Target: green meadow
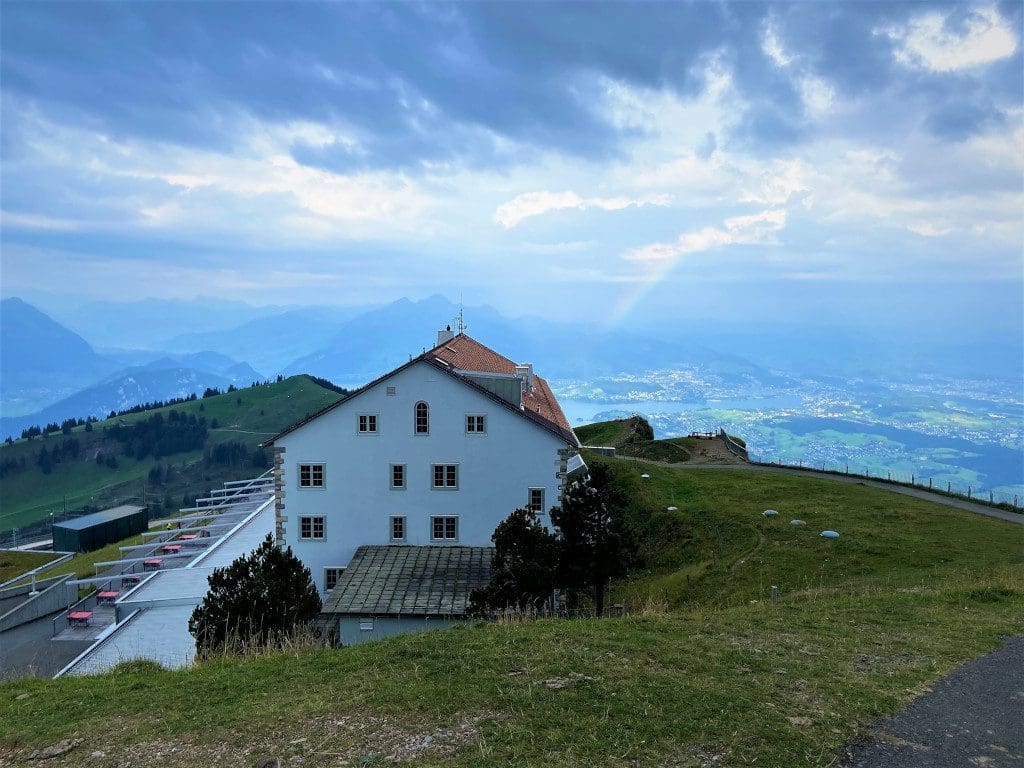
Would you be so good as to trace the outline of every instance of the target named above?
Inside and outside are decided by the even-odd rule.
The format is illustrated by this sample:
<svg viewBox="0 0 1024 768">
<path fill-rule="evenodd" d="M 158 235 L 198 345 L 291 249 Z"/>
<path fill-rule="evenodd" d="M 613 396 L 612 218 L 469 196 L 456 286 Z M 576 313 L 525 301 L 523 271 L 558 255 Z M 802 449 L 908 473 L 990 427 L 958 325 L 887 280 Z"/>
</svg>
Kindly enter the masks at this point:
<svg viewBox="0 0 1024 768">
<path fill-rule="evenodd" d="M 1024 633 L 1024 527 L 880 490 L 817 479 L 726 470 L 698 471 L 613 458 L 614 475 L 631 498 L 627 521 L 639 537 L 647 567 L 612 585 L 624 616 L 474 624 L 340 649 L 300 650 L 244 659 L 221 659 L 181 671 L 165 671 L 145 663 L 128 663 L 106 675 L 53 681 L 25 679 L 0 684 L 0 759 L 21 760 L 33 749 L 67 738 L 81 740 L 79 747 L 47 764 L 72 765 L 96 751 L 89 764 L 253 766 L 270 755 L 305 766 L 384 765 L 406 759 L 425 766 L 830 766 L 842 745 L 874 720 L 897 709 L 961 663 L 998 646 L 1000 636 Z M 841 532 L 838 541 L 819 537 L 825 528 Z M 780 511 L 776 518 L 761 516 L 766 507 Z"/>
</svg>

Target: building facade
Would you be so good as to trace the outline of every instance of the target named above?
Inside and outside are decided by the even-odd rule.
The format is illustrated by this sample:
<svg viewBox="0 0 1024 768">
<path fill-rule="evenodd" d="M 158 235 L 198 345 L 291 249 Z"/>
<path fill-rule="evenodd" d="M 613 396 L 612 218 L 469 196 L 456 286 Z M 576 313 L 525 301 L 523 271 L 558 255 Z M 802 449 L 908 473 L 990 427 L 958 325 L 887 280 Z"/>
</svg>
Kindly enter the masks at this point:
<svg viewBox="0 0 1024 768">
<path fill-rule="evenodd" d="M 558 502 L 566 471 L 579 464 L 579 443 L 546 382 L 527 365 L 517 365 L 464 334 L 439 333 L 439 345 L 295 425 L 265 443 L 273 446 L 278 477 L 277 536 L 309 567 L 323 596 L 330 592 L 360 545 L 488 547 L 495 527 L 517 507 L 531 506 L 543 515 Z"/>
</svg>

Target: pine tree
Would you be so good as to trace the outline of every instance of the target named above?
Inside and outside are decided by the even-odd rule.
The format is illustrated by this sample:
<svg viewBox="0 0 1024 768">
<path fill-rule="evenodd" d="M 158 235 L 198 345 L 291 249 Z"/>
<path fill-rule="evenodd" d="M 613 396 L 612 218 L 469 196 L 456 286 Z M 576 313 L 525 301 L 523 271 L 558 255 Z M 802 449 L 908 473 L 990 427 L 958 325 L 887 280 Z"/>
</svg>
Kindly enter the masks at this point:
<svg viewBox="0 0 1024 768">
<path fill-rule="evenodd" d="M 488 586 L 476 589 L 471 595 L 470 613 L 484 615 L 491 611 L 513 608 L 520 610 L 540 610 L 552 594 L 555 586 L 559 554 L 559 542 L 557 537 L 546 529 L 534 511 L 521 508 L 515 510 L 497 526 L 492 538 L 496 551 L 492 559 L 492 577 Z"/>
<path fill-rule="evenodd" d="M 591 474 L 569 483 L 564 494 L 562 506 L 551 509 L 551 520 L 561 537 L 561 553 L 559 563 L 559 582 L 563 587 L 593 588 L 595 609 L 598 616 L 603 615 L 606 586 L 611 578 L 625 573 L 630 543 L 622 521 L 624 501 L 611 487 L 611 477 L 606 466 L 598 464 L 591 469 Z"/>
<path fill-rule="evenodd" d="M 291 631 L 315 618 L 321 611 L 321 602 L 310 572 L 289 548 L 282 550 L 274 544 L 270 534 L 252 554 L 237 559 L 227 567 L 215 569 L 209 578 L 210 589 L 203 601 L 194 611 L 189 622 L 189 631 L 195 637 L 198 654 L 223 650 L 240 651 L 244 647 L 276 647 Z"/>
</svg>

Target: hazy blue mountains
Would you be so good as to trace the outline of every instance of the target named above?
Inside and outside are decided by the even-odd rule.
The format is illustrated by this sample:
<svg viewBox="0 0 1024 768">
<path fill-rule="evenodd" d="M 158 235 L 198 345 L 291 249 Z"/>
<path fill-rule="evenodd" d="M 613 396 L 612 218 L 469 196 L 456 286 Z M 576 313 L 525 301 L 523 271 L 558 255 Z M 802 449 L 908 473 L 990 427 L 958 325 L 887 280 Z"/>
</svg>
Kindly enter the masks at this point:
<svg viewBox="0 0 1024 768">
<path fill-rule="evenodd" d="M 2 400 L 1 437 L 11 434 L 17 436 L 25 427 L 89 416 L 104 416 L 112 410 L 121 410 L 142 403 L 201 393 L 208 387 L 226 388 L 230 385 L 246 386 L 265 377 L 251 366 L 219 353 L 206 351 L 180 354 L 125 350 L 108 355 L 99 353 L 83 338 L 24 301 L 13 298 L 2 301 L 0 329 L 0 379 Z"/>
<path fill-rule="evenodd" d="M 72 328 L 90 341 L 96 348 L 109 347 L 132 349 L 164 350 L 163 341 L 174 336 L 188 333 L 216 331 L 230 329 L 256 318 L 284 311 L 281 307 L 255 307 L 243 302 L 201 297 L 193 300 L 151 299 L 127 302 L 95 301 L 67 308 L 59 304 L 43 304 L 49 314 L 67 327 Z M 202 352 L 204 347 L 169 351 Z"/>
<path fill-rule="evenodd" d="M 149 370 L 165 370 L 192 369 L 200 372 L 216 374 L 238 386 L 247 386 L 254 381 L 261 381 L 267 378 L 246 362 L 239 362 L 232 358 L 216 352 L 205 351 L 196 353 L 167 355 L 146 363 L 142 368 Z"/>
<path fill-rule="evenodd" d="M 244 360 L 268 375 L 276 375 L 293 361 L 306 356 L 327 345 L 345 322 L 367 310 L 363 308 L 308 307 L 292 310 L 254 319 L 230 329 L 184 334 L 168 339 L 159 345 L 170 352 L 193 352 L 211 350 L 238 360 Z"/>
<path fill-rule="evenodd" d="M 3 413 L 25 413 L 76 391 L 110 374 L 116 368 L 116 364 L 97 353 L 85 339 L 58 323 L 31 305 L 18 298 L 9 298 L 0 302 L 0 381 Z"/>
<path fill-rule="evenodd" d="M 194 392 L 201 395 L 207 387 L 216 387 L 224 391 L 232 382 L 228 378 L 189 368 L 142 367 L 123 372 L 110 379 L 89 387 L 37 412 L 22 416 L 0 418 L 0 436 L 12 435 L 17 438 L 23 429 L 33 425 L 43 426 L 52 422 L 59 423 L 68 418 L 83 418 L 89 416 L 105 417 L 110 411 L 122 410 L 143 403 L 190 395 Z"/>
<path fill-rule="evenodd" d="M 475 306 L 465 310 L 470 335 L 514 360 L 533 363 L 540 374 L 548 378 L 587 379 L 622 371 L 642 371 L 654 366 L 666 368 L 678 365 L 696 365 L 725 376 L 770 379 L 772 374 L 740 357 L 722 354 L 690 341 L 666 339 L 624 331 L 598 331 L 586 324 L 546 322 L 535 318 L 509 319 L 488 306 Z M 453 320 L 460 308 L 439 295 L 419 301 L 405 299 L 360 315 L 342 324 L 326 345 L 284 367 L 284 374 L 311 373 L 349 384 L 379 375 L 434 345 L 437 331 Z"/>
</svg>

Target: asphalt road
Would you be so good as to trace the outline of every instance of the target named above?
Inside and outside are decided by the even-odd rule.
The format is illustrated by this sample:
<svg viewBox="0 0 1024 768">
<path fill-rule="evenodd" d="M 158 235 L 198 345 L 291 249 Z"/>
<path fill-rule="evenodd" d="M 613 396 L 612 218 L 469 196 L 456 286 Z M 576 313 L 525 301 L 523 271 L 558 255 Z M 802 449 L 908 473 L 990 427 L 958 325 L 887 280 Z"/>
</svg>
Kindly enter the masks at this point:
<svg viewBox="0 0 1024 768">
<path fill-rule="evenodd" d="M 1003 647 L 956 669 L 952 674 L 937 683 L 931 691 L 913 702 L 900 712 L 873 725 L 866 734 L 850 743 L 835 768 L 1022 768 L 1024 764 L 1024 637 L 1007 638 Z"/>
</svg>

